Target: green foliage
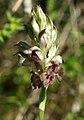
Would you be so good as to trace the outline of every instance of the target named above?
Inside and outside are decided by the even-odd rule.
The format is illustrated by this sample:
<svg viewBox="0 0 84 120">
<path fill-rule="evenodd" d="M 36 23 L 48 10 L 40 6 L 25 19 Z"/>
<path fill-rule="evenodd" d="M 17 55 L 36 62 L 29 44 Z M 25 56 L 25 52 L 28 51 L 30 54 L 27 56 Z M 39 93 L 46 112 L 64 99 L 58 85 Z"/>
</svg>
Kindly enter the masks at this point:
<svg viewBox="0 0 84 120">
<path fill-rule="evenodd" d="M 27 98 L 27 93 L 30 91 L 25 91 L 25 87 L 27 86 L 28 88 L 28 84 L 30 87 L 30 82 L 29 84 L 31 75 L 29 72 L 28 68 L 24 69 L 26 68 L 22 66 L 22 67 L 15 68 L 10 70 L 8 69 L 4 71 L 1 73 L 0 74 L 0 94 L 6 94 L 6 96 L 5 100 L 3 96 L 1 96 L 0 101 L 0 105 L 9 104 L 13 104 L 17 105 L 17 104 L 21 106 L 21 105 L 25 104 L 25 102 Z"/>
<path fill-rule="evenodd" d="M 3 43 L 5 39 L 10 38 L 12 34 L 13 33 L 18 30 L 23 30 L 24 28 L 25 27 L 21 26 L 22 18 L 17 18 L 13 16 L 12 16 L 10 12 L 7 12 L 7 14 L 8 22 L 4 24 L 6 25 L 4 25 L 2 30 L 0 30 L 0 43 Z"/>
<path fill-rule="evenodd" d="M 83 55 L 84 57 L 84 51 L 83 53 L 84 49 L 84 45 L 80 45 L 80 46 L 77 51 L 78 54 L 74 56 L 70 55 L 72 56 L 67 56 L 66 62 L 67 63 L 63 65 L 64 68 L 67 76 L 72 79 L 78 76 L 78 75 L 82 75 L 83 73 L 84 63 L 83 65 L 84 59 Z M 78 74 L 77 75 L 77 73 L 78 73 Z"/>
<path fill-rule="evenodd" d="M 71 112 L 68 112 L 65 118 L 65 120 L 83 120 L 84 119 L 83 116 L 79 115 L 79 116 Z"/>
<path fill-rule="evenodd" d="M 52 0 L 54 1 L 48 0 L 47 3 L 47 10 L 50 17 L 53 21 L 54 21 L 58 13 L 56 9 L 57 4 L 57 0 Z"/>
<path fill-rule="evenodd" d="M 69 113 L 71 112 L 67 113 L 66 120 L 74 120 L 74 116 L 73 113 Z"/>
<path fill-rule="evenodd" d="M 23 85 L 28 84 L 28 83 L 30 80 L 31 76 L 29 72 L 30 71 L 26 71 L 28 70 L 24 68 L 26 67 L 19 67 L 21 68 L 17 68 L 15 71 L 16 75 L 16 78 L 15 76 L 13 80 L 15 84 L 19 85 Z M 17 81 L 17 79 L 18 79 L 18 80 Z"/>
</svg>

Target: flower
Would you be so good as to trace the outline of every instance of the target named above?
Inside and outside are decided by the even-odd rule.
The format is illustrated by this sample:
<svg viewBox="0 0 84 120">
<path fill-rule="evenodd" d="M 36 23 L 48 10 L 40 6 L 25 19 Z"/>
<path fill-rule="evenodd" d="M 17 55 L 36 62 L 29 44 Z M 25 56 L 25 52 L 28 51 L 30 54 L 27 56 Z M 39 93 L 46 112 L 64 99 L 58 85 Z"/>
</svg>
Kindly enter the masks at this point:
<svg viewBox="0 0 84 120">
<path fill-rule="evenodd" d="M 31 46 L 24 42 L 21 42 L 21 41 L 17 44 L 19 51 L 16 53 L 18 54 L 24 58 L 26 58 L 20 63 L 28 61 L 33 62 L 36 68 L 36 71 L 32 71 L 31 82 L 32 88 L 34 89 L 39 88 L 43 86 L 46 90 L 50 84 L 52 84 L 55 79 L 61 80 L 62 78 L 63 72 L 64 72 L 62 67 L 61 66 L 61 65 L 63 61 L 61 56 L 56 54 L 57 48 L 56 42 L 57 34 L 57 30 L 55 26 L 53 24 L 52 20 L 46 15 L 45 15 L 40 6 L 36 6 L 38 7 L 34 10 L 34 8 L 31 13 L 32 17 L 32 18 L 28 24 L 28 33 L 30 37 L 33 42 L 33 45 Z"/>
<path fill-rule="evenodd" d="M 45 88 L 47 89 L 49 85 L 49 84 L 53 83 L 53 81 L 57 78 L 59 80 L 63 79 L 62 78 L 63 72 L 64 72 L 62 66 L 61 68 L 62 61 L 61 56 L 57 55 L 59 56 L 55 56 L 57 57 L 50 62 L 52 63 L 49 63 L 46 67 L 47 70 L 45 70 L 47 71 L 43 73 L 44 78 L 43 76 L 44 80 L 44 82 L 43 83 Z M 59 58 L 61 59 L 58 59 Z"/>
<path fill-rule="evenodd" d="M 31 74 L 32 72 L 31 81 L 32 89 L 40 88 L 42 86 L 42 82 L 39 75 L 38 75 L 32 71 Z"/>
</svg>

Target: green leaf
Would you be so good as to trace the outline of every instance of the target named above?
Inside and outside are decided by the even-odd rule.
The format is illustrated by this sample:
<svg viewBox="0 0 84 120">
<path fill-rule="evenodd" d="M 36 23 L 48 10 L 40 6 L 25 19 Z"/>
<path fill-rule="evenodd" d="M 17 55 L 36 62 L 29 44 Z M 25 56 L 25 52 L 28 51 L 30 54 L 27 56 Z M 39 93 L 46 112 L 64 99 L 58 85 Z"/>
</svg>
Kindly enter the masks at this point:
<svg viewBox="0 0 84 120">
<path fill-rule="evenodd" d="M 39 102 L 40 100 L 39 108 L 40 110 L 45 111 L 46 98 L 46 91 L 44 87 L 42 87 L 40 95 L 40 99 Z"/>
</svg>

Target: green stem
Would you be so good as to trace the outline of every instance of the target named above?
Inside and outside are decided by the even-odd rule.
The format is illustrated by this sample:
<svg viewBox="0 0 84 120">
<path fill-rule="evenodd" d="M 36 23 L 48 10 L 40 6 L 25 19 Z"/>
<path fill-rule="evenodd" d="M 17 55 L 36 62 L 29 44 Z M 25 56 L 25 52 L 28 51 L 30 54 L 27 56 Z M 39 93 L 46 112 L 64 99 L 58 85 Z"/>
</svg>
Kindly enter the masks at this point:
<svg viewBox="0 0 84 120">
<path fill-rule="evenodd" d="M 39 120 L 44 120 L 44 111 L 43 111 L 39 109 Z"/>
<path fill-rule="evenodd" d="M 44 114 L 45 110 L 46 98 L 46 90 L 43 86 L 41 89 L 39 101 L 40 102 L 39 105 L 39 120 L 44 120 Z"/>
</svg>

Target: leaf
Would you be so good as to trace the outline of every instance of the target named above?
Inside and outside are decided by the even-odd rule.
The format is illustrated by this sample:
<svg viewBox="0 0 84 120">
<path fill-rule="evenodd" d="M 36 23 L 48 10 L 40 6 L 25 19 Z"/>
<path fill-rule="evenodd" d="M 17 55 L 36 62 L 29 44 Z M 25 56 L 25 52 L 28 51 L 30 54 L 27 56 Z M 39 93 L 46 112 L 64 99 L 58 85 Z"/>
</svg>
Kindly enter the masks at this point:
<svg viewBox="0 0 84 120">
<path fill-rule="evenodd" d="M 43 86 L 41 89 L 40 96 L 39 102 L 40 100 L 39 108 L 40 110 L 45 111 L 46 98 L 46 90 Z"/>
</svg>

